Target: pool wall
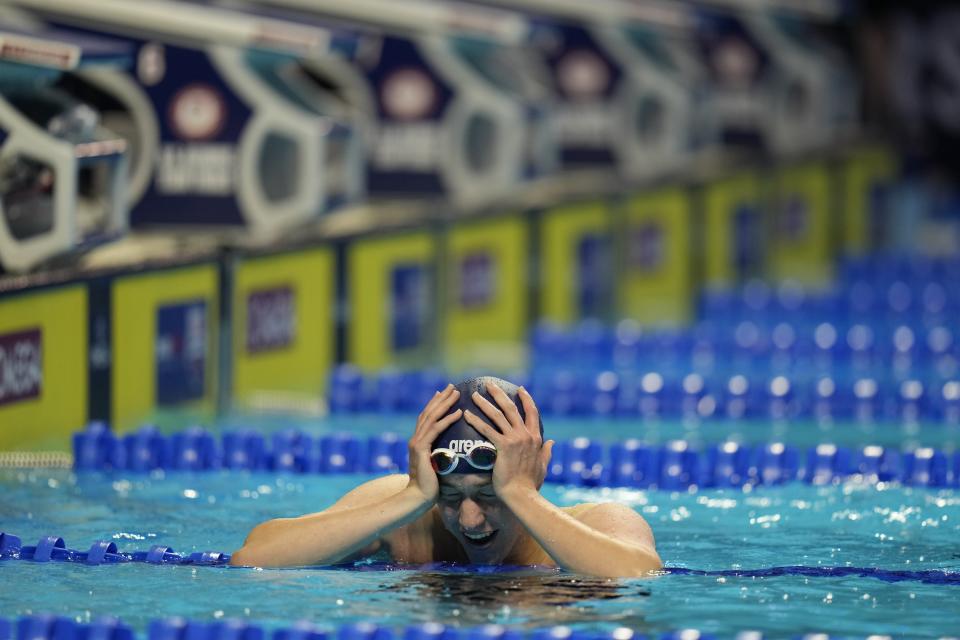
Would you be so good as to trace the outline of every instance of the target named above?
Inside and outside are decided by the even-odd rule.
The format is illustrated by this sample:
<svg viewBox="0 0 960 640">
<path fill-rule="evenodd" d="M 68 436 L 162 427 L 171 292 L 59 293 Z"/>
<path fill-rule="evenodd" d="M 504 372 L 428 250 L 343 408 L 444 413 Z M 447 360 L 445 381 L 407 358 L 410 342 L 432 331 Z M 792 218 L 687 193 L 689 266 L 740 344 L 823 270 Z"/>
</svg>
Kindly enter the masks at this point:
<svg viewBox="0 0 960 640">
<path fill-rule="evenodd" d="M 513 375 L 530 367 L 527 337 L 536 322 L 546 320 L 568 325 L 586 318 L 636 317 L 647 326 L 688 326 L 703 287 L 733 286 L 755 276 L 801 278 L 807 286 L 824 286 L 840 258 L 869 244 L 857 237 L 875 204 L 868 195 L 894 178 L 878 147 L 868 146 L 807 161 L 710 171 L 678 181 L 667 190 L 660 184 L 508 206 L 473 217 L 419 205 L 404 224 L 390 228 L 375 223 L 359 230 L 313 232 L 295 241 L 254 248 L 220 246 L 96 269 L 51 271 L 0 281 L 0 343 L 22 355 L 9 369 L 0 403 L 0 449 L 67 449 L 68 434 L 91 420 L 105 421 L 123 434 L 161 409 L 174 408 L 207 417 L 233 409 L 296 409 L 322 414 L 327 382 L 334 364 L 348 361 L 368 373 L 389 368 L 431 368 L 457 375 L 469 369 Z M 764 222 L 762 236 L 746 238 L 743 216 Z M 743 253 L 755 239 L 770 252 L 750 257 Z"/>
</svg>

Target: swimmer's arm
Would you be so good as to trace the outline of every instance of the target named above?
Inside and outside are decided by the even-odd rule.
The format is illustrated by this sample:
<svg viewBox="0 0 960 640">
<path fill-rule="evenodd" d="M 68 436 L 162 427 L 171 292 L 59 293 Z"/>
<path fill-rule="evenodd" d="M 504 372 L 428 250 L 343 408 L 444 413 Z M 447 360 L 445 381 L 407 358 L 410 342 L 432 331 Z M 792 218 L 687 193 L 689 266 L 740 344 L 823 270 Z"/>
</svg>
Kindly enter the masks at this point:
<svg viewBox="0 0 960 640">
<path fill-rule="evenodd" d="M 392 475 L 367 482 L 343 496 L 339 501 L 324 511 L 293 518 L 278 518 L 257 525 L 249 534 L 242 547 L 232 555 L 230 564 L 240 566 L 281 567 L 327 564 L 352 560 L 376 553 L 384 544 L 384 536 L 395 529 L 417 519 L 432 507 L 433 502 L 428 500 L 414 487 L 408 485 L 408 477 L 404 475 Z"/>
<path fill-rule="evenodd" d="M 662 563 L 655 549 L 653 534 L 645 520 L 630 507 L 613 503 L 600 504 L 575 517 L 565 512 L 548 501 L 533 488 L 517 488 L 500 497 L 542 547 L 559 566 L 572 572 L 604 577 L 640 577 L 662 568 Z"/>
</svg>

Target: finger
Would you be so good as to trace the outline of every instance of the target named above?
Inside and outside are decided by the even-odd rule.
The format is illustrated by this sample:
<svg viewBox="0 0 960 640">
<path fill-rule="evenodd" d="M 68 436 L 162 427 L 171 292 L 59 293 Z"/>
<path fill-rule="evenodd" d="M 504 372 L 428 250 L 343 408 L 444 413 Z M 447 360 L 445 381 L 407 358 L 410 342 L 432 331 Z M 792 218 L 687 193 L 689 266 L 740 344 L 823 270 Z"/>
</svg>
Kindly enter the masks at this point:
<svg viewBox="0 0 960 640">
<path fill-rule="evenodd" d="M 552 457 L 552 451 L 555 444 L 555 440 L 549 440 L 544 443 L 541 449 L 541 454 L 544 465 L 548 465 Z"/>
<path fill-rule="evenodd" d="M 553 447 L 555 443 L 553 440 L 549 440 L 541 447 L 540 454 L 540 464 L 541 474 L 539 480 L 541 484 L 546 478 L 549 473 L 550 463 L 552 456 Z"/>
<path fill-rule="evenodd" d="M 523 406 L 525 415 L 525 424 L 527 431 L 537 439 L 541 439 L 539 411 L 532 397 L 526 389 L 521 386 L 519 390 L 519 394 Z"/>
<path fill-rule="evenodd" d="M 496 446 L 501 440 L 502 434 L 488 424 L 480 417 L 468 410 L 464 412 L 464 419 L 482 435 Z"/>
<path fill-rule="evenodd" d="M 454 411 L 445 415 L 440 419 L 435 421 L 426 422 L 421 429 L 416 439 L 418 443 L 422 443 L 428 446 L 445 430 L 452 424 L 461 418 L 462 414 L 462 410 L 458 408 Z"/>
<path fill-rule="evenodd" d="M 512 399 L 498 386 L 492 383 L 488 383 L 487 386 L 488 393 L 492 395 L 502 412 L 506 417 L 512 427 L 519 428 L 524 424 L 516 405 Z"/>
<path fill-rule="evenodd" d="M 501 429 L 502 433 L 510 433 L 513 429 L 509 422 L 502 412 L 479 393 L 474 391 L 472 398 L 475 403 L 494 424 Z"/>
<path fill-rule="evenodd" d="M 441 398 L 431 411 L 429 415 L 431 422 L 435 422 L 445 416 L 456 403 L 460 396 L 460 392 L 455 388 L 453 388 Z"/>
<path fill-rule="evenodd" d="M 462 410 L 458 408 L 454 412 L 447 413 L 450 407 L 446 406 L 438 417 L 431 417 L 420 424 L 416 432 L 409 442 L 411 446 L 427 450 L 440 435 L 444 431 L 452 424 L 462 417 Z"/>
<path fill-rule="evenodd" d="M 420 418 L 428 414 L 441 398 L 450 391 L 452 385 L 449 385 L 442 390 L 437 390 L 426 404 L 420 414 Z"/>
<path fill-rule="evenodd" d="M 414 431 L 408 443 L 411 448 L 424 446 L 424 439 L 427 447 L 435 438 L 427 432 L 428 427 L 436 422 L 437 418 L 436 413 L 438 407 L 443 406 L 444 398 L 448 398 L 454 390 L 451 384 L 442 391 L 437 392 L 418 417 Z M 449 407 L 442 412 L 445 414 Z"/>
<path fill-rule="evenodd" d="M 435 403 L 437 399 L 441 392 L 437 390 L 431 398 L 426 404 L 418 416 L 418 423 L 425 415 Z"/>
<path fill-rule="evenodd" d="M 459 396 L 458 390 L 452 385 L 448 385 L 449 386 L 434 396 L 421 413 L 418 419 L 418 428 L 420 428 L 434 422 L 446 413 Z"/>
<path fill-rule="evenodd" d="M 459 408 L 454 411 L 432 425 L 430 431 L 435 431 L 439 434 L 446 430 L 450 425 L 459 420 L 463 413 L 462 409 Z"/>
<path fill-rule="evenodd" d="M 417 437 L 411 440 L 411 446 L 415 447 L 427 452 L 439 436 L 452 424 L 461 418 L 462 414 L 462 410 L 458 409 L 440 420 L 426 424 Z"/>
</svg>

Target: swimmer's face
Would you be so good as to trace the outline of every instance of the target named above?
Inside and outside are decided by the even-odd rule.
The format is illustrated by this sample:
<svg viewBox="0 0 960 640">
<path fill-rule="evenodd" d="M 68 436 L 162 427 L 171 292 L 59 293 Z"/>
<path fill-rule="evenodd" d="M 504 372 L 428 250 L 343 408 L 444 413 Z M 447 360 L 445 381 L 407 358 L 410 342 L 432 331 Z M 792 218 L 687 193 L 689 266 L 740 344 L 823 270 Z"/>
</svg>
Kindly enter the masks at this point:
<svg viewBox="0 0 960 640">
<path fill-rule="evenodd" d="M 441 477 L 438 501 L 438 509 L 444 524 L 460 543 L 466 552 L 470 562 L 476 564 L 500 564 L 508 557 L 519 537 L 522 527 L 518 519 L 497 496 L 493 487 L 491 474 L 452 474 Z"/>
</svg>

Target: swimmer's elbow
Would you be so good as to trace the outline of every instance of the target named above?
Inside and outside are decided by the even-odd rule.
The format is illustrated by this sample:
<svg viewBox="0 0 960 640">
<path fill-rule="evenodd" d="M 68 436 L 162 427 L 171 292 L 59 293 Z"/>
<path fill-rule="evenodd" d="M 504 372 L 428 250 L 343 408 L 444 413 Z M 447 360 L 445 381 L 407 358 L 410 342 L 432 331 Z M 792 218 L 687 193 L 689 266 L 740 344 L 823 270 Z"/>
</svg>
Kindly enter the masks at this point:
<svg viewBox="0 0 960 640">
<path fill-rule="evenodd" d="M 251 555 L 246 546 L 244 546 L 237 550 L 231 555 L 229 563 L 232 566 L 246 567 L 255 566 L 255 564 L 249 556 Z"/>
<path fill-rule="evenodd" d="M 618 576 L 629 578 L 649 577 L 653 573 L 660 571 L 663 567 L 662 561 L 655 550 L 647 547 L 640 547 L 632 550 L 630 562 L 624 565 L 624 575 Z"/>
<path fill-rule="evenodd" d="M 271 520 L 262 523 L 254 527 L 248 535 L 242 547 L 233 553 L 230 560 L 230 565 L 235 566 L 266 566 L 270 562 L 258 548 L 261 543 L 269 541 L 272 537 L 276 526 L 279 520 Z"/>
<path fill-rule="evenodd" d="M 644 546 L 625 545 L 618 554 L 612 554 L 609 561 L 604 561 L 589 573 L 593 573 L 599 577 L 614 578 L 638 578 L 649 577 L 662 569 L 662 561 L 654 549 Z"/>
</svg>

